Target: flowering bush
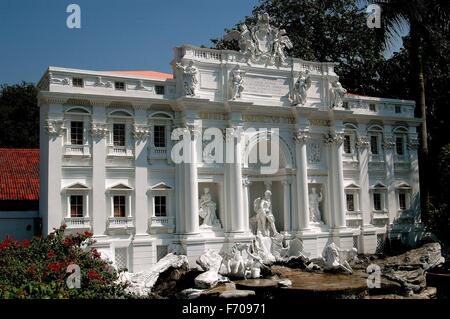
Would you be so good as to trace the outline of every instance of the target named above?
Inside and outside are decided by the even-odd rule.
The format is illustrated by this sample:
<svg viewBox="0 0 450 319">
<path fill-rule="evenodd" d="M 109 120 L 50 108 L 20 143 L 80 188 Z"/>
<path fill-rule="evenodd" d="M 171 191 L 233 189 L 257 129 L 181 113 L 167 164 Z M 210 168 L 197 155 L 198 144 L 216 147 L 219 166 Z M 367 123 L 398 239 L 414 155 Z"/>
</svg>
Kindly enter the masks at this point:
<svg viewBox="0 0 450 319">
<path fill-rule="evenodd" d="M 92 234 L 88 232 L 81 234 L 64 236 L 64 225 L 46 237 L 36 237 L 32 240 L 19 241 L 7 238 L 0 242 L 0 298 L 130 298 L 135 296 L 125 292 L 125 286 L 116 282 L 118 275 L 114 268 L 106 261 L 100 258 L 100 253 L 91 247 L 92 241 Z M 79 267 L 80 288 L 69 288 L 68 278 L 78 275 L 68 270 Z"/>
</svg>

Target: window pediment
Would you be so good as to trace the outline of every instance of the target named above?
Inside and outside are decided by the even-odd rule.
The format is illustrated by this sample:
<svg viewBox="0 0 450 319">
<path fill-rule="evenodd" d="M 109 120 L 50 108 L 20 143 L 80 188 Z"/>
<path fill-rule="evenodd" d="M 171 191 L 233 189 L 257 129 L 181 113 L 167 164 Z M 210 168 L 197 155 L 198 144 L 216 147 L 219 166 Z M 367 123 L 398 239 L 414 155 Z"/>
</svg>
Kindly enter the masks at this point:
<svg viewBox="0 0 450 319">
<path fill-rule="evenodd" d="M 129 191 L 133 190 L 133 188 L 123 183 L 118 183 L 108 188 L 108 191 Z"/>
<path fill-rule="evenodd" d="M 172 190 L 175 188 L 169 185 L 164 182 L 160 182 L 150 187 L 149 190 L 154 191 L 163 191 Z"/>
</svg>

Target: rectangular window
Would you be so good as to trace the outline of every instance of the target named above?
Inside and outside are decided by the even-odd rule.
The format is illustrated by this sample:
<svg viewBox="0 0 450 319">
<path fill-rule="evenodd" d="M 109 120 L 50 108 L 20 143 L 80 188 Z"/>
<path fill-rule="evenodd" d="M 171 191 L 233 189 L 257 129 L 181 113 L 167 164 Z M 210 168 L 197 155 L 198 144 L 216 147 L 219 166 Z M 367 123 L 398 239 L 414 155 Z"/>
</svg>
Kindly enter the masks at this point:
<svg viewBox="0 0 450 319">
<path fill-rule="evenodd" d="M 73 87 L 83 87 L 84 85 L 83 79 L 81 78 L 74 78 L 73 77 L 72 82 Z"/>
<path fill-rule="evenodd" d="M 165 93 L 165 88 L 164 86 L 156 85 L 155 87 L 155 91 L 157 95 L 164 95 Z"/>
<path fill-rule="evenodd" d="M 70 216 L 73 217 L 83 217 L 83 196 L 81 195 L 71 195 L 70 198 Z"/>
<path fill-rule="evenodd" d="M 82 145 L 83 143 L 83 122 L 79 121 L 71 121 L 70 126 L 71 144 L 74 145 Z"/>
<path fill-rule="evenodd" d="M 371 135 L 370 140 L 371 153 L 375 155 L 378 155 L 378 137 L 376 136 L 372 136 Z"/>
<path fill-rule="evenodd" d="M 381 209 L 381 194 L 379 193 L 375 193 L 374 192 L 373 197 L 374 210 L 379 211 L 381 211 L 382 207 Z"/>
<path fill-rule="evenodd" d="M 375 112 L 376 112 L 376 105 L 374 104 L 369 104 L 369 110 Z"/>
<path fill-rule="evenodd" d="M 114 124 L 113 127 L 113 142 L 114 146 L 125 146 L 125 124 Z"/>
<path fill-rule="evenodd" d="M 126 217 L 126 200 L 125 196 L 114 196 L 113 198 L 113 202 L 114 208 L 113 206 L 114 213 L 114 217 Z"/>
<path fill-rule="evenodd" d="M 115 88 L 116 90 L 125 91 L 125 83 L 123 82 L 115 82 Z"/>
<path fill-rule="evenodd" d="M 154 146 L 157 147 L 166 147 L 166 141 L 165 126 L 157 125 L 155 125 L 154 128 Z"/>
<path fill-rule="evenodd" d="M 346 194 L 347 211 L 352 211 L 356 210 L 354 208 L 354 195 L 352 194 Z"/>
<path fill-rule="evenodd" d="M 160 217 L 167 216 L 167 211 L 166 196 L 155 196 L 154 201 L 155 199 L 155 215 L 156 217 Z"/>
<path fill-rule="evenodd" d="M 345 135 L 344 138 L 344 152 L 347 154 L 351 154 L 351 136 L 349 135 Z"/>
<path fill-rule="evenodd" d="M 404 193 L 399 193 L 399 204 L 400 210 L 405 210 L 407 209 L 406 204 L 406 194 Z"/>
<path fill-rule="evenodd" d="M 396 147 L 396 151 L 397 155 L 404 155 L 403 140 L 403 138 L 401 137 L 396 137 L 396 143 L 395 141 Z"/>
<path fill-rule="evenodd" d="M 401 106 L 399 105 L 395 105 L 395 113 L 400 114 L 398 113 L 402 113 Z"/>
</svg>

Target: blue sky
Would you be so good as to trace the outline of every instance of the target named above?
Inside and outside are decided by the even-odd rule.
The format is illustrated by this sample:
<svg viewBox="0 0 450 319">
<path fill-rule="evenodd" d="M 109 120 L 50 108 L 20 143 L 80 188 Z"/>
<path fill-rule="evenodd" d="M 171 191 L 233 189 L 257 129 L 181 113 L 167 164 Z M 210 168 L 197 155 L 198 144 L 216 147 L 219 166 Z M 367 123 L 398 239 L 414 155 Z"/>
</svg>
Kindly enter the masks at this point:
<svg viewBox="0 0 450 319">
<path fill-rule="evenodd" d="M 37 82 L 49 65 L 94 70 L 150 70 L 171 73 L 170 61 L 173 55 L 172 49 L 182 44 L 205 45 L 209 46 L 211 38 L 223 36 L 224 28 L 232 26 L 238 21 L 251 14 L 252 8 L 260 2 L 256 0 L 93 0 L 0 0 L 0 84 L 7 83 L 11 84 L 26 81 Z M 69 29 L 66 25 L 67 16 L 66 9 L 70 3 L 77 3 L 81 8 L 81 29 Z"/>
<path fill-rule="evenodd" d="M 209 39 L 221 36 L 225 27 L 232 26 L 246 15 L 250 15 L 253 7 L 258 4 L 259 0 L 226 0 L 226 6 L 224 1 L 207 0 L 32 0 L 0 0 L 0 83 L 16 83 L 23 80 L 37 82 L 49 65 L 67 67 L 98 70 L 151 70 L 171 73 L 170 61 L 173 56 L 172 48 L 182 44 L 211 45 Z M 70 3 L 77 3 L 81 8 L 81 29 L 67 29 L 66 22 L 68 15 L 65 10 Z"/>
</svg>

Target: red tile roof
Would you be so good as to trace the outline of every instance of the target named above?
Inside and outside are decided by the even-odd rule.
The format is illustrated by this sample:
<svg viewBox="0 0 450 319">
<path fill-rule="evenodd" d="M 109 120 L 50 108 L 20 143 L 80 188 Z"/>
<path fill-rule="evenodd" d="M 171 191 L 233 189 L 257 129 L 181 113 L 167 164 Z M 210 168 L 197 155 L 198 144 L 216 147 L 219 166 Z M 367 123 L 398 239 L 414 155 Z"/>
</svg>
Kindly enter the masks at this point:
<svg viewBox="0 0 450 319">
<path fill-rule="evenodd" d="M 0 200 L 39 200 L 39 187 L 40 183 L 39 178 L 39 149 L 8 149 L 0 148 Z"/>
<path fill-rule="evenodd" d="M 107 72 L 115 74 L 129 75 L 136 76 L 141 76 L 152 77 L 168 79 L 172 79 L 173 77 L 173 75 L 171 74 L 158 72 L 152 71 L 107 71 Z"/>
</svg>

